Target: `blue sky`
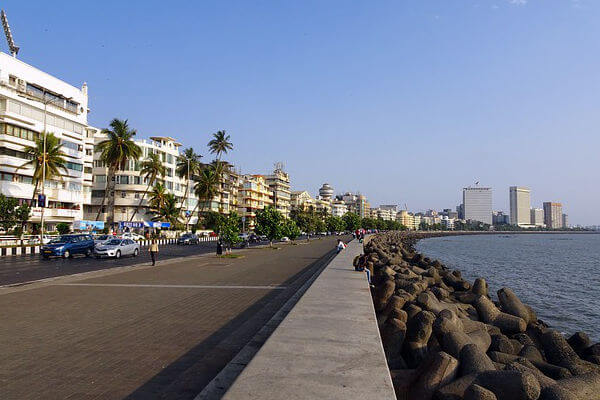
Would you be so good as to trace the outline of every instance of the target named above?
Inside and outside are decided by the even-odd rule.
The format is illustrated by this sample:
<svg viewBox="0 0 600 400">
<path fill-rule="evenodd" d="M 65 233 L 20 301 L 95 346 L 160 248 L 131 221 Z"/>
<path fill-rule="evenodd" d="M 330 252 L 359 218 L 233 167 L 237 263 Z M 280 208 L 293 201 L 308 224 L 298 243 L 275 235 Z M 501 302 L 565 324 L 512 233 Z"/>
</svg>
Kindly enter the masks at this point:
<svg viewBox="0 0 600 400">
<path fill-rule="evenodd" d="M 20 59 L 78 86 L 85 80 L 89 86 L 92 125 L 104 128 L 112 117 L 127 118 L 140 136 L 169 135 L 207 155 L 206 144 L 211 133 L 223 128 L 231 134 L 235 147 L 229 158 L 245 172 L 267 173 L 276 161 L 284 161 L 294 187 L 315 193 L 323 182 L 329 182 L 337 191 L 358 190 L 367 195 L 373 205 L 398 203 L 414 211 L 455 207 L 461 200 L 461 188 L 477 181 L 494 188 L 494 208 L 508 210 L 508 187 L 512 184 L 531 187 L 534 207 L 545 201 L 562 201 L 572 223 L 600 224 L 600 189 L 598 177 L 600 65 L 600 2 L 589 0 L 526 0 L 282 1 L 177 1 L 29 2 L 8 0 L 1 4 L 8 14 L 15 40 L 21 47 Z"/>
</svg>

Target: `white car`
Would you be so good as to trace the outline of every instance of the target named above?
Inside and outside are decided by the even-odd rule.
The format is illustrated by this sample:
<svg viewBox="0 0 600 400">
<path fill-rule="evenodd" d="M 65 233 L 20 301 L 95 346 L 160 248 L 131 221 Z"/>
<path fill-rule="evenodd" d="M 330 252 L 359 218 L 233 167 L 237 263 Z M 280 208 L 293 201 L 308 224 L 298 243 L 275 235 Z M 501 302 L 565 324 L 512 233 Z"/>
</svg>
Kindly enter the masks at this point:
<svg viewBox="0 0 600 400">
<path fill-rule="evenodd" d="M 119 236 L 124 239 L 130 239 L 135 241 L 139 240 L 143 240 L 144 238 L 143 236 L 132 232 L 127 232 Z"/>
<path fill-rule="evenodd" d="M 109 241 L 110 240 L 115 239 L 115 236 L 106 234 L 101 235 L 95 236 L 94 237 L 94 245 L 96 246 L 101 245 Z"/>
<path fill-rule="evenodd" d="M 120 239 L 116 238 L 108 241 L 100 245 L 96 246 L 94 250 L 94 254 L 96 258 L 101 258 L 102 256 L 120 258 L 127 255 L 131 255 L 134 257 L 138 256 L 140 251 L 140 247 L 138 243 L 131 239 Z"/>
<path fill-rule="evenodd" d="M 40 242 L 39 236 L 35 237 L 30 237 L 29 241 L 28 239 L 28 244 L 33 245 L 39 244 Z M 43 235 L 43 243 L 41 244 L 47 244 L 56 237 L 48 235 Z"/>
<path fill-rule="evenodd" d="M 287 242 L 291 240 L 287 237 L 282 237 L 281 240 L 283 242 Z"/>
</svg>

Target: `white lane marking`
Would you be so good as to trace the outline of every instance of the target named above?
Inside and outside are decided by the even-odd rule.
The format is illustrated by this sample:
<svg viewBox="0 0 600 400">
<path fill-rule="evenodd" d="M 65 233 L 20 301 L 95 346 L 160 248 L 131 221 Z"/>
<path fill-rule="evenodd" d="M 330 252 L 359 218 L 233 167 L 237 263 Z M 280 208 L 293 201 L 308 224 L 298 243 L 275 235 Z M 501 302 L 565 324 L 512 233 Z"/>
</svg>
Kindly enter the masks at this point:
<svg viewBox="0 0 600 400">
<path fill-rule="evenodd" d="M 209 289 L 252 289 L 269 290 L 273 289 L 278 290 L 283 290 L 287 288 L 286 286 L 250 286 L 228 285 L 184 285 L 162 284 L 122 284 L 100 283 L 58 283 L 53 286 L 76 286 L 109 287 L 126 287 L 157 288 L 186 288 Z"/>
</svg>

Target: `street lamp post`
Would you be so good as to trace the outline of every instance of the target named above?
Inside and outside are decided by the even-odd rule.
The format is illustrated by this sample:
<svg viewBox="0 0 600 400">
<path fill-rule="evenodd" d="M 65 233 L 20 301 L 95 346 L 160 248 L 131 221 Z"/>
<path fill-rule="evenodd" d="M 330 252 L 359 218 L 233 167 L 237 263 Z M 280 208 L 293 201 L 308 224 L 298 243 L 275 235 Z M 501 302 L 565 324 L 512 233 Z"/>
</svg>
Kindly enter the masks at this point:
<svg viewBox="0 0 600 400">
<path fill-rule="evenodd" d="M 40 245 L 43 245 L 44 227 L 44 219 L 45 215 L 44 211 L 45 207 L 49 202 L 45 196 L 46 164 L 46 160 L 47 156 L 46 152 L 47 130 L 47 104 L 54 103 L 54 99 L 49 98 L 43 100 L 30 96 L 20 96 L 30 100 L 41 102 L 44 106 L 43 133 L 43 145 L 42 168 L 42 186 L 41 193 L 44 198 L 44 207 L 41 207 L 40 232 Z M 72 99 L 72 97 L 67 98 L 60 98 L 64 101 L 68 101 Z"/>
<path fill-rule="evenodd" d="M 185 202 L 186 202 L 186 232 L 189 231 L 189 222 L 191 218 L 188 218 L 187 215 L 189 211 L 189 197 L 191 189 L 190 186 L 190 160 L 188 156 L 187 163 L 187 190 Z"/>
</svg>

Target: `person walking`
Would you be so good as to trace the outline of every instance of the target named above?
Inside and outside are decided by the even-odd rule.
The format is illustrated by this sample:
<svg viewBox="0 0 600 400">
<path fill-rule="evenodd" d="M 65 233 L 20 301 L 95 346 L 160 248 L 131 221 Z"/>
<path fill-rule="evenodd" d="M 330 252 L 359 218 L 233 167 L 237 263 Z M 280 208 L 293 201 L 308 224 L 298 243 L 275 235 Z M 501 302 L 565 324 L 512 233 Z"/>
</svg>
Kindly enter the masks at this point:
<svg viewBox="0 0 600 400">
<path fill-rule="evenodd" d="M 152 261 L 152 266 L 155 266 L 157 254 L 159 250 L 158 247 L 158 245 L 156 239 L 152 239 L 151 243 L 149 247 L 150 256 Z"/>
<path fill-rule="evenodd" d="M 223 243 L 221 239 L 219 239 L 217 243 L 217 248 L 216 252 L 217 256 L 219 256 L 223 254 Z"/>
</svg>

